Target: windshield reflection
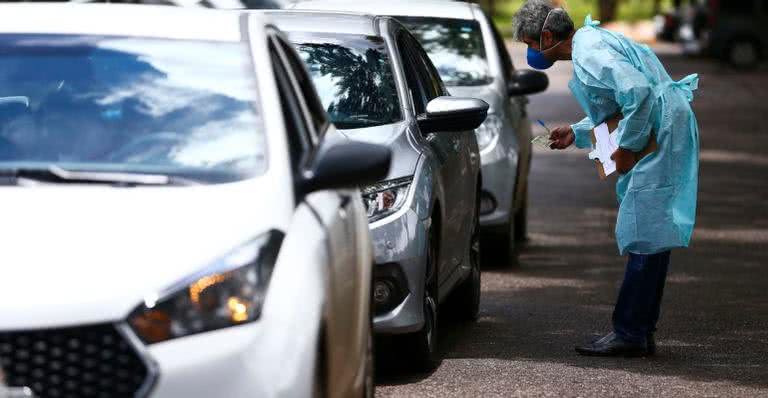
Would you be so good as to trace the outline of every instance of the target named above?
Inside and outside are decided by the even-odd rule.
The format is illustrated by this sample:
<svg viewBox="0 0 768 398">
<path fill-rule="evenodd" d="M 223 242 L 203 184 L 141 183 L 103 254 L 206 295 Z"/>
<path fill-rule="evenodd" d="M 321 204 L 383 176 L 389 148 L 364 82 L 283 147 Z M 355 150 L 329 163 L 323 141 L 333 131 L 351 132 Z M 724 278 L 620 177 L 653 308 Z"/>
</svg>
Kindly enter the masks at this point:
<svg viewBox="0 0 768 398">
<path fill-rule="evenodd" d="M 399 102 L 394 78 L 384 42 L 379 38 L 354 35 L 345 35 L 319 36 L 303 34 L 291 34 L 291 38 L 294 42 L 302 58 L 306 63 L 322 103 L 334 124 L 341 129 L 361 128 L 393 123 L 401 119 Z"/>
<path fill-rule="evenodd" d="M 493 80 L 490 76 L 480 25 L 475 21 L 439 18 L 405 17 L 397 17 L 398 20 L 406 26 L 421 44 L 438 71 L 445 84 L 449 86 L 478 85 L 488 84 Z"/>
<path fill-rule="evenodd" d="M 266 168 L 265 146 L 260 117 L 256 109 L 256 91 L 248 50 L 244 44 L 112 37 L 43 35 L 4 35 L 0 47 L 4 54 L 0 61 L 0 167 L 46 167 L 53 164 L 70 169 L 177 174 L 213 181 L 227 174 L 229 180 L 260 173 Z M 28 99 L 26 105 L 4 103 L 2 98 L 21 97 Z"/>
</svg>

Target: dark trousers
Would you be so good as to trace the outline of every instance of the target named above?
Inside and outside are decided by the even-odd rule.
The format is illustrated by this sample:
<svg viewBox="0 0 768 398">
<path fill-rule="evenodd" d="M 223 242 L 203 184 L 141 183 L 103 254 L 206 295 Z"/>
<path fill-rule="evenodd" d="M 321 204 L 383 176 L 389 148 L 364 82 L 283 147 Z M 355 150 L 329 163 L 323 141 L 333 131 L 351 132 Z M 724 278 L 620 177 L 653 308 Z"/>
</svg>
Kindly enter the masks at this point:
<svg viewBox="0 0 768 398">
<path fill-rule="evenodd" d="M 660 313 L 661 302 L 670 260 L 670 251 L 651 255 L 629 254 L 625 275 L 613 314 L 613 322 L 614 332 L 624 339 L 635 342 L 644 342 L 648 333 L 655 332 Z"/>
</svg>

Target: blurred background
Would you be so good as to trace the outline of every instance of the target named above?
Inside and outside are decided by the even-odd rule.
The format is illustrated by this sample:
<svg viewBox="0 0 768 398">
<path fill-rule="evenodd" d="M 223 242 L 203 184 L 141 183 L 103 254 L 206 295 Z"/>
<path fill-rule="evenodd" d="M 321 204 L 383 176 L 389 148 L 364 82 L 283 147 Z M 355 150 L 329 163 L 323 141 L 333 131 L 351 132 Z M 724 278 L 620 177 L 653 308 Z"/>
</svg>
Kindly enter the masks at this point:
<svg viewBox="0 0 768 398">
<path fill-rule="evenodd" d="M 768 21 L 768 1 L 763 0 L 562 0 L 551 0 L 568 11 L 577 27 L 581 27 L 586 16 L 591 14 L 593 19 L 600 20 L 603 27 L 620 32 L 637 41 L 650 44 L 659 43 L 679 44 L 683 55 L 689 56 L 702 56 L 714 58 L 740 68 L 753 68 L 759 65 L 768 45 L 768 31 L 758 28 Z M 134 3 L 233 9 L 273 9 L 286 8 L 300 0 L 67 0 L 79 3 Z M 512 31 L 511 21 L 514 14 L 526 0 L 470 0 L 481 5 L 494 20 L 502 34 L 509 38 Z"/>
</svg>

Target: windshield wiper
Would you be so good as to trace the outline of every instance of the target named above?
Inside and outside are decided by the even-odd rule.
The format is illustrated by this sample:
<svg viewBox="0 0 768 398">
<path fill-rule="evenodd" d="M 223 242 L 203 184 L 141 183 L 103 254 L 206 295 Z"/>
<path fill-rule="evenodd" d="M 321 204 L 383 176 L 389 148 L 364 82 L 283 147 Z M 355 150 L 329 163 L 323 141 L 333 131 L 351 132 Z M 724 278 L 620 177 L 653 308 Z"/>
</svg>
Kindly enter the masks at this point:
<svg viewBox="0 0 768 398">
<path fill-rule="evenodd" d="M 198 183 L 191 180 L 168 175 L 120 172 L 94 171 L 78 171 L 68 170 L 56 165 L 52 165 L 44 168 L 0 168 L 0 179 L 11 180 L 16 183 L 23 179 L 47 183 L 69 183 L 92 184 L 107 184 L 120 186 L 155 185 L 159 186 L 166 185 L 193 185 Z"/>
</svg>

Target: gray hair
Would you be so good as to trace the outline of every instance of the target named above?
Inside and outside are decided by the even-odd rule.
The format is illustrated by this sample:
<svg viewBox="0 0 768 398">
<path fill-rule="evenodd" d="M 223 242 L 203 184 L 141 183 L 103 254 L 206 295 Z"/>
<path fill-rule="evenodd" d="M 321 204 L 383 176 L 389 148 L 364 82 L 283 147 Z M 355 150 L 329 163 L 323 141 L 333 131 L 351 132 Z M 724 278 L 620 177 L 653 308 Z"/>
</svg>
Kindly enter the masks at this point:
<svg viewBox="0 0 768 398">
<path fill-rule="evenodd" d="M 548 0 L 527 0 L 514 16 L 513 21 L 514 36 L 516 40 L 521 41 L 526 38 L 534 40 L 539 40 L 544 27 L 545 20 L 550 13 L 546 28 L 546 29 L 554 33 L 555 37 L 560 40 L 567 38 L 574 31 L 574 24 L 567 12 L 561 8 L 557 8 Z M 550 14 L 553 9 L 555 11 Z"/>
</svg>

